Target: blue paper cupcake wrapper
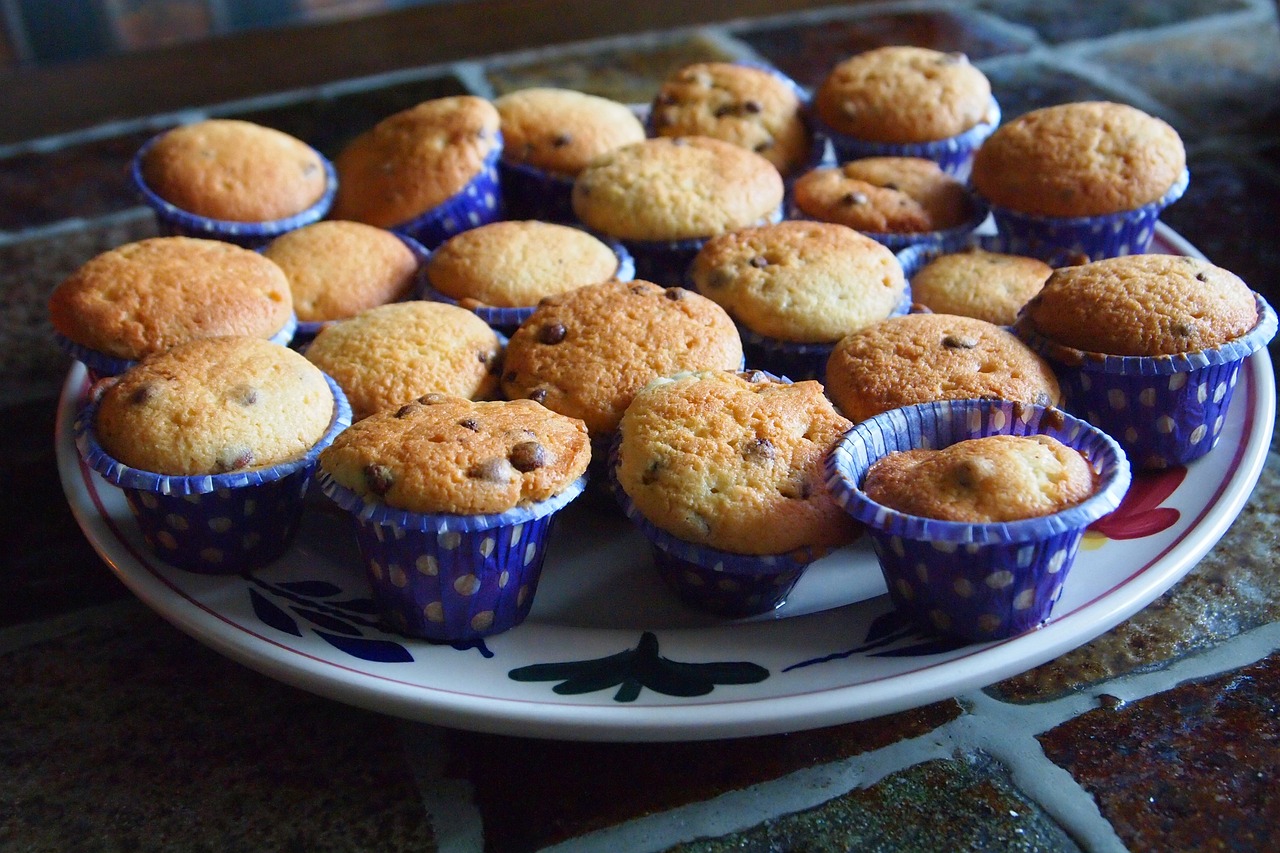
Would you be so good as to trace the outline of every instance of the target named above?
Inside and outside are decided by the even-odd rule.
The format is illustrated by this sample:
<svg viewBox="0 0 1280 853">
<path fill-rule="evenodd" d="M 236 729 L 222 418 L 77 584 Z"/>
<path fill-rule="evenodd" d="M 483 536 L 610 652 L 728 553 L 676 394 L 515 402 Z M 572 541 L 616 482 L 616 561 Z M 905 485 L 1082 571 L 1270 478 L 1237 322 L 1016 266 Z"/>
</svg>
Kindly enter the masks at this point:
<svg viewBox="0 0 1280 853">
<path fill-rule="evenodd" d="M 537 306 L 505 307 L 482 305 L 469 309 L 498 332 L 510 336 L 536 310 Z M 635 263 L 630 253 L 621 242 L 593 232 L 589 232 L 610 247 L 618 261 L 618 266 L 613 276 L 615 280 L 622 282 L 632 281 L 635 276 Z M 419 298 L 458 305 L 459 300 L 433 289 L 424 268 L 424 272 L 419 289 Z"/>
<path fill-rule="evenodd" d="M 116 357 L 74 342 L 55 331 L 53 335 L 56 344 L 66 353 L 84 365 L 92 382 L 107 377 L 120 375 L 137 364 L 138 360 Z M 299 325 L 295 314 L 291 312 L 283 326 L 267 340 L 286 347 L 292 343 Z"/>
<path fill-rule="evenodd" d="M 664 286 L 687 286 L 686 273 L 694 258 L 709 238 L 694 238 L 685 240 L 659 241 L 621 240 L 634 259 L 635 278 Z M 757 225 L 772 224 L 782 221 L 784 213 L 782 205 Z"/>
<path fill-rule="evenodd" d="M 499 160 L 497 169 L 506 207 L 506 218 L 519 220 L 530 219 L 573 225 L 581 224 L 572 206 L 573 178 L 551 173 L 528 164 Z"/>
<path fill-rule="evenodd" d="M 993 96 L 985 118 L 966 132 L 941 140 L 918 143 L 885 143 L 862 140 L 837 132 L 819 118 L 815 113 L 810 116 L 815 135 L 830 142 L 838 163 L 878 156 L 906 156 L 932 160 L 945 172 L 963 180 L 968 177 L 974 153 L 999 124 L 1001 117 L 1000 106 Z"/>
<path fill-rule="evenodd" d="M 407 234 L 392 232 L 409 248 L 417 261 L 418 267 L 408 294 L 403 298 L 408 299 L 425 298 L 420 295 L 424 287 L 425 275 L 425 265 L 430 253 L 419 241 Z M 300 351 L 326 327 L 339 320 L 323 320 L 319 321 L 298 321 L 297 328 L 291 345 Z"/>
<path fill-rule="evenodd" d="M 759 334 L 739 324 L 739 333 L 742 340 L 747 364 L 754 368 L 765 370 L 796 381 L 812 379 L 824 382 L 828 359 L 837 342 L 799 342 L 780 339 Z M 910 313 L 913 304 L 910 286 L 908 282 L 902 299 L 888 316 L 900 316 Z"/>
<path fill-rule="evenodd" d="M 165 236 L 182 236 L 220 240 L 249 248 L 259 248 L 282 234 L 319 221 L 327 215 L 336 195 L 338 181 L 334 165 L 316 150 L 311 149 L 320 160 L 326 175 L 325 189 L 317 201 L 301 212 L 281 219 L 259 222 L 239 222 L 206 217 L 181 209 L 156 194 L 145 181 L 142 165 L 149 150 L 165 133 L 161 133 L 148 140 L 138 151 L 132 161 L 129 174 L 132 185 L 145 204 L 153 210 L 161 234 Z"/>
<path fill-rule="evenodd" d="M 625 515 L 649 541 L 659 575 L 682 600 L 697 609 L 719 616 L 735 618 L 770 612 L 781 606 L 810 563 L 822 555 L 818 550 L 800 549 L 784 554 L 768 555 L 749 555 L 730 552 L 684 540 L 653 524 L 639 510 L 615 478 L 621 438 L 613 436 L 608 457 L 608 485 Z"/>
<path fill-rule="evenodd" d="M 85 464 L 113 485 L 121 488 L 145 541 L 158 557 L 179 568 L 206 574 L 234 574 L 257 569 L 284 554 L 296 534 L 318 456 L 351 422 L 351 409 L 338 384 L 325 375 L 334 399 L 334 414 L 324 435 L 306 454 L 298 459 L 261 469 L 222 474 L 189 476 L 164 475 L 129 467 L 112 457 L 98 442 L 91 424 L 98 407 L 96 399 L 80 409 L 74 427 L 77 448 Z"/>
<path fill-rule="evenodd" d="M 1125 255 L 1146 253 L 1152 241 L 1161 211 L 1181 197 L 1189 184 L 1189 172 L 1184 171 L 1169 190 L 1159 199 L 1134 210 L 1096 216 L 1076 217 L 1037 216 L 1018 212 L 996 205 L 991 205 L 991 212 L 997 228 L 999 251 L 1036 257 L 1055 267 Z"/>
<path fill-rule="evenodd" d="M 322 471 L 316 476 L 324 493 L 352 515 L 360 551 L 381 616 L 391 628 L 407 635 L 442 642 L 460 642 L 505 631 L 524 621 L 532 605 L 556 513 L 583 492 L 586 478 L 579 478 L 565 491 L 545 501 L 501 513 L 469 515 L 412 513 L 364 499 Z"/>
<path fill-rule="evenodd" d="M 503 219 L 505 215 L 502 189 L 498 172 L 498 165 L 502 149 L 502 138 L 499 132 L 493 149 L 486 157 L 478 174 L 458 193 L 418 216 L 393 226 L 391 230 L 413 237 L 429 250 L 433 250 L 450 237 L 474 227 Z"/>
<path fill-rule="evenodd" d="M 963 400 L 921 404 L 885 412 L 855 426 L 835 445 L 826 462 L 828 487 L 849 514 L 867 526 L 894 604 L 927 627 L 971 640 L 987 640 L 1012 636 L 1040 625 L 1049 617 L 1087 526 L 1117 508 L 1132 481 L 1128 462 L 1115 440 L 1097 428 L 1057 409 L 995 400 Z M 1001 523 L 970 523 L 930 519 L 899 512 L 869 499 L 861 487 L 871 464 L 891 452 L 916 448 L 941 448 L 956 442 L 995 434 L 1050 435 L 1084 454 L 1098 476 L 1098 491 L 1081 503 L 1051 515 Z"/>
<path fill-rule="evenodd" d="M 1118 356 L 1087 352 L 1054 343 L 1035 332 L 1024 314 L 1013 330 L 1055 369 L 1069 410 L 1104 429 L 1120 443 L 1136 468 L 1152 470 L 1183 464 L 1205 455 L 1217 444 L 1242 362 L 1276 336 L 1277 314 L 1262 296 L 1255 294 L 1259 319 L 1253 330 L 1214 349 L 1161 357 Z"/>
<path fill-rule="evenodd" d="M 976 237 L 976 232 L 986 221 L 990 212 L 986 201 L 969 191 L 969 197 L 972 213 L 966 221 L 954 227 L 926 232 L 905 232 L 897 233 L 860 230 L 862 234 L 875 240 L 896 253 L 913 246 L 920 246 L 927 250 L 941 252 L 958 251 L 971 244 Z M 804 212 L 792 200 L 789 210 L 789 218 L 799 220 L 822 221 Z"/>
</svg>

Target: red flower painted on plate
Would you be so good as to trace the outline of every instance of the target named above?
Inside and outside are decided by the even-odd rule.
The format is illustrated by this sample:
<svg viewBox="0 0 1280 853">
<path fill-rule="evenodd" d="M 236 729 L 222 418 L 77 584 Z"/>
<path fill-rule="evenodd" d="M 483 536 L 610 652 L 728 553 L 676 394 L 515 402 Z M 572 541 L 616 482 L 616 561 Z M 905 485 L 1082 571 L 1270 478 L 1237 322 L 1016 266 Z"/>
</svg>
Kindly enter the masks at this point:
<svg viewBox="0 0 1280 853">
<path fill-rule="evenodd" d="M 1086 547 L 1099 547 L 1101 539 L 1123 540 L 1147 537 L 1168 529 L 1180 519 L 1180 513 L 1177 509 L 1160 506 L 1185 479 L 1188 469 L 1184 466 L 1176 466 L 1167 469 L 1135 475 L 1128 491 L 1116 510 L 1089 526 L 1085 541 Z"/>
</svg>

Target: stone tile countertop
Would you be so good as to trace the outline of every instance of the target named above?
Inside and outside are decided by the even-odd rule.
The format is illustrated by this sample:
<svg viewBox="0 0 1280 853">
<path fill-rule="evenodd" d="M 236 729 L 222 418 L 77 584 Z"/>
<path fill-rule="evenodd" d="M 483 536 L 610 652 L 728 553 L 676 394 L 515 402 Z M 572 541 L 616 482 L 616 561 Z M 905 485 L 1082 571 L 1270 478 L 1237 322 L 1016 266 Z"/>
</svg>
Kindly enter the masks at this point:
<svg viewBox="0 0 1280 853">
<path fill-rule="evenodd" d="M 135 149 L 156 130 L 203 115 L 237 116 L 287 130 L 329 154 L 381 117 L 430 97 L 466 92 L 489 96 L 537 83 L 578 88 L 629 102 L 647 102 L 665 73 L 691 60 L 749 57 L 769 61 L 807 87 L 847 54 L 883 44 L 907 43 L 966 53 L 989 76 L 1006 120 L 1038 106 L 1092 98 L 1129 102 L 1170 121 L 1188 144 L 1191 187 L 1162 219 L 1208 256 L 1280 305 L 1280 30 L 1271 0 L 1184 0 L 1174 3 L 973 0 L 966 2 L 608 4 L 503 1 L 405 10 L 378 22 L 279 32 L 27 77 L 12 72 L 13 111 L 0 120 L 0 405 L 0 499 L 5 520 L 0 560 L 0 851 L 244 850 L 643 851 L 1003 850 L 1070 851 L 1276 850 L 1280 844 L 1280 464 L 1273 444 L 1251 496 L 1215 546 L 1166 592 L 1109 631 L 1026 672 L 919 707 L 837 725 L 738 738 L 645 743 L 545 739 L 444 727 L 337 702 L 264 675 L 190 638 L 135 598 L 83 536 L 59 484 L 53 442 L 58 396 L 70 363 L 52 343 L 45 306 L 52 287 L 101 250 L 157 233 L 125 185 L 124 170 Z M 187 100 L 176 101 L 176 75 L 189 82 Z"/>
</svg>

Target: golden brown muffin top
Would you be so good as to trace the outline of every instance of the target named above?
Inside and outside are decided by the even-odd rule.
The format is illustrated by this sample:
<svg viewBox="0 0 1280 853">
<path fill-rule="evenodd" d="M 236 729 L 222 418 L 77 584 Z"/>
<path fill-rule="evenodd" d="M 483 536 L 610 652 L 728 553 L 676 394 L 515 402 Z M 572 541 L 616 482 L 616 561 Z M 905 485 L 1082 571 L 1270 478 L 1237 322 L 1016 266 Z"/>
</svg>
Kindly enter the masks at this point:
<svg viewBox="0 0 1280 853">
<path fill-rule="evenodd" d="M 54 289 L 48 306 L 53 327 L 70 340 L 119 358 L 138 359 L 194 338 L 236 335 L 271 338 L 291 320 L 292 302 L 288 281 L 280 267 L 256 252 L 221 241 L 182 237 L 159 237 L 126 244 L 93 257 Z"/>
<path fill-rule="evenodd" d="M 149 188 L 162 198 L 184 211 L 215 219 L 244 222 L 274 221 L 300 213 L 319 201 L 327 186 L 327 176 L 320 155 L 300 140 L 280 131 L 241 120 L 211 119 L 171 129 L 153 143 L 141 162 L 143 176 Z"/>
<path fill-rule="evenodd" d="M 1000 325 L 1012 325 L 1021 307 L 1038 292 L 1054 269 L 1037 258 L 989 251 L 976 248 L 939 255 L 918 271 L 911 279 L 912 300 L 936 313 L 970 316 Z"/>
<path fill-rule="evenodd" d="M 1047 435 L 1019 436 L 999 435 L 962 441 L 941 449 L 916 449 L 891 453 L 871 465 L 862 488 L 873 501 L 911 515 L 950 521 L 974 523 L 1007 522 L 1048 515 L 1076 505 L 1095 493 L 1098 479 L 1082 454 Z"/>
<path fill-rule="evenodd" d="M 502 95 L 493 102 L 500 116 L 504 140 L 503 159 L 510 163 L 527 165 L 566 178 L 573 178 L 595 157 L 621 146 L 643 140 L 646 135 L 642 123 L 627 105 L 602 97 L 568 89 L 544 87 L 532 87 Z"/>
<path fill-rule="evenodd" d="M 975 153 L 971 181 L 978 192 L 994 204 L 1028 214 L 1071 217 L 1099 215 L 1132 210 L 1161 198 L 1179 178 L 1186 166 L 1185 148 L 1177 132 L 1166 122 L 1129 105 L 1107 102 L 1079 102 L 1052 106 L 1026 113 L 999 127 Z"/>
<path fill-rule="evenodd" d="M 947 174 L 933 161 L 915 157 L 872 157 L 847 162 L 837 167 L 815 169 L 797 179 L 793 191 L 796 206 L 806 215 L 824 221 L 835 222 L 863 231 L 893 233 L 913 233 L 939 230 L 961 226 L 973 216 L 973 206 L 964 185 L 957 179 Z"/>
<path fill-rule="evenodd" d="M 1247 285 L 1234 274 L 1197 257 L 1151 254 L 1123 256 L 1055 270 L 1039 293 L 1022 311 L 1032 328 L 1057 343 L 1082 350 L 1115 355 L 1146 356 L 1181 354 L 1213 348 L 1246 333 L 1259 322 L 1255 297 Z"/>
</svg>

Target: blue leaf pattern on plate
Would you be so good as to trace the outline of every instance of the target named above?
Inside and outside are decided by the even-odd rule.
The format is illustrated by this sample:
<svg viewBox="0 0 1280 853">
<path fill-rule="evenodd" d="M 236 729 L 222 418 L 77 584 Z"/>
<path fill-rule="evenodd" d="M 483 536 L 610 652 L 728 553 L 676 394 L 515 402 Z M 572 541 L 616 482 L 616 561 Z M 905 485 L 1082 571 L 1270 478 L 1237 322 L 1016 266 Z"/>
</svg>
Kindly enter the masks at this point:
<svg viewBox="0 0 1280 853">
<path fill-rule="evenodd" d="M 336 648 L 353 656 L 368 661 L 390 663 L 407 663 L 413 661 L 413 657 L 405 647 L 395 642 L 384 640 L 336 635 L 317 629 L 315 633 Z"/>
<path fill-rule="evenodd" d="M 301 638 L 302 634 L 295 620 L 276 605 L 255 590 L 250 589 L 249 593 L 254 612 L 262 622 L 275 629 Z"/>
</svg>

